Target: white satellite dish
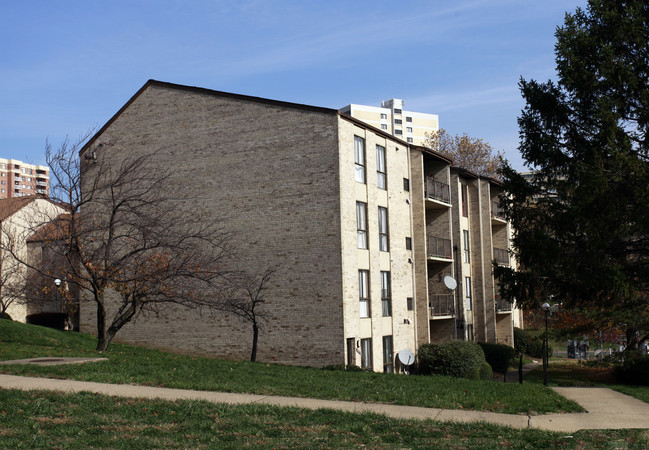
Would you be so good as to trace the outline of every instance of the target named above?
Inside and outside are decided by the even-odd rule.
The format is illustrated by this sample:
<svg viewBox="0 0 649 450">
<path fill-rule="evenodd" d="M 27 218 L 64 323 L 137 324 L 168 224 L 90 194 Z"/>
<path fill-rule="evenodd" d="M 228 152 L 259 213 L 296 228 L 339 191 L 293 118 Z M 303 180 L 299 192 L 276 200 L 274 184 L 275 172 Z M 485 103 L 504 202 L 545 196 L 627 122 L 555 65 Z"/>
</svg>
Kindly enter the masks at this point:
<svg viewBox="0 0 649 450">
<path fill-rule="evenodd" d="M 398 358 L 401 363 L 405 366 L 408 366 L 413 364 L 415 360 L 415 356 L 414 355 L 410 350 L 404 349 L 398 353 Z"/>
<path fill-rule="evenodd" d="M 454 290 L 457 288 L 457 284 L 456 280 L 452 277 L 447 275 L 443 279 L 443 281 L 446 287 L 450 290 Z"/>
</svg>

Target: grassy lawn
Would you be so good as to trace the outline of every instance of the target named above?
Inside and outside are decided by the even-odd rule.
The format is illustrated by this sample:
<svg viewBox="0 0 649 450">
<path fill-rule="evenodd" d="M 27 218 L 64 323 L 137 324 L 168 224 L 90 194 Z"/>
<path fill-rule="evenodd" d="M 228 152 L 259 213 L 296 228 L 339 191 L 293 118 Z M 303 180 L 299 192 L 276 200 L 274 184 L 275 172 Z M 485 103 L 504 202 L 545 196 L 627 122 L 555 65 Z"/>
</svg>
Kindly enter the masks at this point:
<svg viewBox="0 0 649 450">
<path fill-rule="evenodd" d="M 33 365 L 0 365 L 0 372 L 14 374 L 113 383 L 137 384 L 189 389 L 360 401 L 452 409 L 471 409 L 515 414 L 520 413 L 538 414 L 553 412 L 571 412 L 584 411 L 580 406 L 535 383 L 509 384 L 486 381 L 476 381 L 437 376 L 422 377 L 362 372 L 348 372 L 215 359 L 168 353 L 125 345 L 112 344 L 108 352 L 101 354 L 94 351 L 95 339 L 90 336 L 0 320 L 0 360 L 20 359 L 41 356 L 100 356 L 109 358 L 105 362 L 76 365 L 41 367 Z"/>
<path fill-rule="evenodd" d="M 594 448 L 648 448 L 649 434 L 646 430 L 587 430 L 568 435 L 531 429 L 519 430 L 488 424 L 445 424 L 428 421 L 401 420 L 368 413 L 355 414 L 329 410 L 315 411 L 259 405 L 228 406 L 197 401 L 180 401 L 176 402 L 123 399 L 87 393 L 72 395 L 47 392 L 30 392 L 0 390 L 0 446 L 4 448 L 194 448 L 205 447 L 228 448 L 344 448 L 359 447 L 386 448 L 559 448 L 589 449 Z"/>
</svg>

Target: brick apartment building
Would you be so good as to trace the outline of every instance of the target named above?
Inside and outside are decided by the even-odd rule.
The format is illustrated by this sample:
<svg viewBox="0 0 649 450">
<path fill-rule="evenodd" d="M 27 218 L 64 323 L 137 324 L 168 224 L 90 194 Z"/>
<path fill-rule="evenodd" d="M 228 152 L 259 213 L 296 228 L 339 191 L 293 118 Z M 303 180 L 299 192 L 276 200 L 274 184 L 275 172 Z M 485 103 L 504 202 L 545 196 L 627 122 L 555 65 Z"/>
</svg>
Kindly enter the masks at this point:
<svg viewBox="0 0 649 450">
<path fill-rule="evenodd" d="M 512 343 L 513 312 L 496 309 L 495 288 L 490 270 L 495 246 L 506 251 L 509 226 L 498 219 L 492 202 L 499 193 L 497 182 L 452 169 L 450 160 L 430 150 L 410 144 L 364 122 L 335 110 L 152 81 L 147 82 L 82 149 L 97 158 L 117 162 L 126 156 L 155 152 L 155 163 L 175 169 L 167 186 L 183 201 L 170 203 L 170 207 L 220 220 L 226 228 L 236 232 L 238 257 L 242 266 L 258 270 L 276 268 L 264 305 L 273 317 L 259 340 L 258 360 L 303 365 L 352 364 L 380 371 L 393 371 L 397 351 L 405 349 L 415 352 L 422 342 L 472 338 L 485 341 Z M 251 331 L 234 317 L 198 313 L 194 310 L 170 308 L 157 315 L 144 315 L 118 333 L 117 340 L 246 360 L 250 351 Z M 450 291 L 442 282 L 445 274 L 459 279 L 470 278 L 470 307 L 466 309 L 465 290 Z M 80 330 L 94 332 L 94 308 L 81 303 Z M 458 258 L 463 254 L 462 233 L 469 230 L 471 259 L 465 268 Z M 465 205 L 468 216 L 461 215 Z"/>
<path fill-rule="evenodd" d="M 17 160 L 0 158 L 0 199 L 37 195 L 49 196 L 49 167 L 45 166 L 27 164 Z"/>
</svg>

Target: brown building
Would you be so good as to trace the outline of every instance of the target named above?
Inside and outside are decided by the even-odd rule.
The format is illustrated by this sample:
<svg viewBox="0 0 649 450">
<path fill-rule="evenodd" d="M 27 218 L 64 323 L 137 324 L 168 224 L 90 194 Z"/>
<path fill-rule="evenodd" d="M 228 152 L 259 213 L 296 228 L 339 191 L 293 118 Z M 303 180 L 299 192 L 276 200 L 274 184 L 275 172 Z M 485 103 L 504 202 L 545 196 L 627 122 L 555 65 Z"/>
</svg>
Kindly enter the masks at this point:
<svg viewBox="0 0 649 450">
<path fill-rule="evenodd" d="M 236 233 L 236 246 L 241 266 L 252 270 L 275 269 L 265 306 L 273 318 L 259 340 L 258 359 L 298 365 L 353 364 L 379 371 L 393 371 L 396 353 L 405 349 L 415 352 L 421 343 L 439 339 L 466 338 L 464 331 L 456 336 L 457 324 L 441 337 L 434 295 L 449 295 L 448 288 L 440 288 L 440 275 L 456 276 L 452 251 L 440 258 L 427 250 L 434 246 L 428 236 L 438 229 L 453 248 L 454 232 L 450 161 L 432 151 L 412 146 L 388 133 L 338 111 L 149 80 L 85 146 L 81 156 L 90 165 L 105 158 L 117 164 L 128 156 L 155 153 L 155 164 L 173 169 L 168 185 L 173 198 L 168 207 L 222 221 L 226 228 Z M 249 356 L 251 331 L 236 318 L 171 307 L 156 315 L 144 315 L 118 333 L 116 340 L 242 359 Z M 80 330 L 94 332 L 94 307 L 81 303 Z M 507 342 L 495 333 L 485 333 L 486 340 Z M 438 187 L 445 192 L 441 202 L 432 197 Z M 480 214 L 491 216 L 490 204 L 480 203 L 486 210 Z M 484 301 L 492 308 L 495 296 L 491 295 Z M 432 178 L 445 185 L 428 185 Z"/>
<path fill-rule="evenodd" d="M 38 195 L 49 196 L 49 168 L 46 166 L 26 164 L 18 160 L 0 158 L 0 199 Z"/>
</svg>

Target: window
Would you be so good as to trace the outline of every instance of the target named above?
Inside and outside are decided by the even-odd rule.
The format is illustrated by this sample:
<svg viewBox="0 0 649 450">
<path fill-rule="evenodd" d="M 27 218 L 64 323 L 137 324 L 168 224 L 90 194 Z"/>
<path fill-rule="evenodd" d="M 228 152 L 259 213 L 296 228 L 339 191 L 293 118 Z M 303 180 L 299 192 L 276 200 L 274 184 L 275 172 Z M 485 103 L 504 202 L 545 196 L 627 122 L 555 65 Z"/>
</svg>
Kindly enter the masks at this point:
<svg viewBox="0 0 649 450">
<path fill-rule="evenodd" d="M 381 124 L 381 129 L 383 130 L 387 130 L 388 128 L 387 124 Z"/>
<path fill-rule="evenodd" d="M 409 179 L 407 178 L 403 178 L 403 182 L 404 190 L 405 191 L 409 192 L 410 190 L 410 186 Z"/>
<path fill-rule="evenodd" d="M 354 366 L 355 364 L 355 338 L 347 338 L 346 342 L 347 346 L 347 365 L 350 366 Z"/>
<path fill-rule="evenodd" d="M 473 324 L 468 324 L 467 327 L 467 340 L 470 341 L 474 341 L 474 335 Z"/>
<path fill-rule="evenodd" d="M 467 310 L 471 310 L 472 308 L 471 293 L 471 278 L 469 277 L 465 277 L 465 309 Z"/>
<path fill-rule="evenodd" d="M 6 169 L 6 163 L 2 163 L 0 166 L 1 169 Z"/>
<path fill-rule="evenodd" d="M 355 135 L 354 140 L 355 164 L 355 180 L 358 182 L 365 183 L 365 146 L 364 139 Z"/>
<path fill-rule="evenodd" d="M 413 309 L 413 299 L 412 297 L 408 297 L 407 300 L 407 309 L 408 311 L 412 311 Z"/>
<path fill-rule="evenodd" d="M 406 117 L 406 122 L 411 123 L 412 123 L 412 117 Z"/>
<path fill-rule="evenodd" d="M 462 212 L 462 216 L 467 217 L 468 217 L 468 189 L 466 184 L 461 184 L 461 192 Z"/>
<path fill-rule="evenodd" d="M 386 190 L 386 156 L 385 147 L 376 144 L 376 153 L 377 175 L 377 187 L 380 189 Z"/>
<path fill-rule="evenodd" d="M 6 173 L 2 172 L 4 173 L 1 173 L 1 175 L 2 177 L 6 177 Z"/>
<path fill-rule="evenodd" d="M 402 130 L 398 130 L 398 129 L 394 131 L 395 135 L 401 135 L 403 134 Z"/>
<path fill-rule="evenodd" d="M 394 120 L 395 124 L 402 124 L 402 120 L 400 119 L 396 119 Z"/>
<path fill-rule="evenodd" d="M 402 110 L 400 109 L 394 109 L 394 113 L 397 114 L 402 114 Z"/>
<path fill-rule="evenodd" d="M 369 270 L 359 270 L 359 302 L 360 318 L 366 318 L 370 317 L 370 308 L 369 285 Z"/>
<path fill-rule="evenodd" d="M 394 370 L 393 365 L 393 339 L 391 335 L 389 336 L 383 336 L 383 365 L 384 373 L 393 373 Z"/>
<path fill-rule="evenodd" d="M 408 250 L 412 250 L 412 238 L 410 237 L 406 237 L 405 240 L 406 249 Z"/>
<path fill-rule="evenodd" d="M 5 185 L 6 184 L 5 180 L 4 180 L 0 181 L 1 186 L 2 185 Z"/>
<path fill-rule="evenodd" d="M 6 193 L 6 190 L 5 189 L 1 189 L 0 192 L 2 193 Z"/>
<path fill-rule="evenodd" d="M 359 249 L 368 249 L 367 228 L 367 207 L 366 203 L 362 202 L 356 202 L 357 228 L 357 245 Z"/>
<path fill-rule="evenodd" d="M 408 137 L 407 140 L 408 143 L 412 143 L 414 142 L 413 139 L 414 138 Z"/>
<path fill-rule="evenodd" d="M 378 207 L 378 214 L 379 236 L 379 251 L 389 251 L 388 226 L 388 213 L 387 208 L 382 207 Z"/>
<path fill-rule="evenodd" d="M 360 366 L 365 369 L 371 369 L 373 365 L 372 360 L 372 341 L 371 337 L 366 339 L 361 339 L 361 357 L 362 361 Z"/>
<path fill-rule="evenodd" d="M 26 173 L 26 168 L 23 167 L 22 169 L 22 173 Z"/>
<path fill-rule="evenodd" d="M 407 127 L 406 130 L 408 133 L 412 133 L 413 132 L 413 128 L 411 127 Z"/>
<path fill-rule="evenodd" d="M 381 119 L 387 119 L 387 114 L 385 113 L 381 113 L 380 116 Z"/>
<path fill-rule="evenodd" d="M 464 263 L 470 263 L 470 248 L 469 235 L 469 231 L 467 230 L 463 230 L 463 247 Z"/>
<path fill-rule="evenodd" d="M 382 315 L 383 317 L 387 317 L 391 316 L 391 300 L 390 277 L 390 271 L 381 271 L 381 293 Z"/>
</svg>

